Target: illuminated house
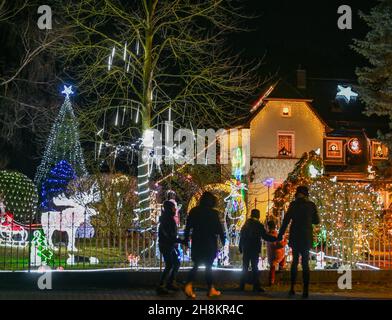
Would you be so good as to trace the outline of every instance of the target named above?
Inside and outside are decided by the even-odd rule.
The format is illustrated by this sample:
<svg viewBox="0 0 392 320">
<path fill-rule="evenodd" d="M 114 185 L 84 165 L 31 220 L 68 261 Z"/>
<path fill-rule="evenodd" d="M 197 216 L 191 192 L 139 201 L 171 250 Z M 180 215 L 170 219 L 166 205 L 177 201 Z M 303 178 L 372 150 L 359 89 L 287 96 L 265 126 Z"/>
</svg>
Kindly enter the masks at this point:
<svg viewBox="0 0 392 320">
<path fill-rule="evenodd" d="M 364 106 L 360 101 L 352 82 L 346 80 L 306 78 L 305 70 L 298 70 L 296 81 L 292 81 L 281 79 L 266 86 L 252 108 L 247 123 L 240 127 L 250 128 L 250 144 L 251 164 L 248 203 L 250 208 L 259 208 L 263 214 L 268 211 L 267 207 L 268 199 L 272 200 L 274 189 L 286 179 L 289 172 L 293 170 L 295 164 L 304 152 L 319 149 L 326 165 L 326 174 L 332 177 L 336 176 L 338 181 L 354 181 L 365 182 L 374 179 L 374 165 L 388 158 L 388 149 L 376 139 L 378 130 L 388 130 L 388 122 L 386 118 L 374 116 L 370 117 L 363 114 Z M 385 191 L 384 198 L 384 204 L 387 208 L 392 201 Z"/>
</svg>

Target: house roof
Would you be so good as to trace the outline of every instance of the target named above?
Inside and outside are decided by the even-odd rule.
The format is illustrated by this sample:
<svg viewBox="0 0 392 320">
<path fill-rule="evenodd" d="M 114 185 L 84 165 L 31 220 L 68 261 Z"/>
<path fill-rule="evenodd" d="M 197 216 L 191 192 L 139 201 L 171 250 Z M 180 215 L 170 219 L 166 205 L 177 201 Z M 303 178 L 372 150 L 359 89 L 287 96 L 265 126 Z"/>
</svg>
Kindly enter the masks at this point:
<svg viewBox="0 0 392 320">
<path fill-rule="evenodd" d="M 361 101 L 359 96 L 355 96 L 355 91 L 356 85 L 355 81 L 343 79 L 310 78 L 306 79 L 306 89 L 298 89 L 289 78 L 281 78 L 266 85 L 262 90 L 262 94 L 252 107 L 253 112 L 251 112 L 248 123 L 261 111 L 268 101 L 275 100 L 287 100 L 306 101 L 311 108 L 328 129 L 344 131 L 356 130 L 360 131 L 365 130 L 368 138 L 376 138 L 378 129 L 384 132 L 388 130 L 389 126 L 387 117 L 374 116 L 368 116 L 364 114 L 365 106 Z M 342 89 L 348 90 L 351 95 L 349 99 L 341 95 L 337 95 Z M 351 91 L 347 88 L 351 88 Z"/>
</svg>

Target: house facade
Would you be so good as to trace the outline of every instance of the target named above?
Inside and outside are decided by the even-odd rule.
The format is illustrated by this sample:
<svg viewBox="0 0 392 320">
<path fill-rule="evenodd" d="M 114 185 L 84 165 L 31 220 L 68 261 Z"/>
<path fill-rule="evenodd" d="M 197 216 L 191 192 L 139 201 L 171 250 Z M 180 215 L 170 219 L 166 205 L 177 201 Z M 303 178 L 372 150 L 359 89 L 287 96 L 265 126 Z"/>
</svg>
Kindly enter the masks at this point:
<svg viewBox="0 0 392 320">
<path fill-rule="evenodd" d="M 250 129 L 250 151 L 251 163 L 249 175 L 248 208 L 258 208 L 264 216 L 271 209 L 274 190 L 286 179 L 303 153 L 312 150 L 317 150 L 323 156 L 326 174 L 340 181 L 368 182 L 374 178 L 376 164 L 388 158 L 388 150 L 377 138 L 377 130 L 388 130 L 388 120 L 380 117 L 369 117 L 363 114 L 364 106 L 359 99 L 352 82 L 345 80 L 334 79 L 306 78 L 306 71 L 299 70 L 294 81 L 282 79 L 266 86 L 260 97 L 253 105 L 248 121 L 241 127 Z M 386 190 L 382 195 L 385 208 L 392 204 L 392 198 Z"/>
</svg>

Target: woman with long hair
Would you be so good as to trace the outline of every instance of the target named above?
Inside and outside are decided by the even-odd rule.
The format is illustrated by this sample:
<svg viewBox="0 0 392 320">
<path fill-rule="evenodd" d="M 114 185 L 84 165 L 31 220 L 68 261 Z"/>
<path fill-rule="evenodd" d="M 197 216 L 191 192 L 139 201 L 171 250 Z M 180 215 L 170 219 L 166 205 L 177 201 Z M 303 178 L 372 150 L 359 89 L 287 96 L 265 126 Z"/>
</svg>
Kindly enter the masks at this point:
<svg viewBox="0 0 392 320">
<path fill-rule="evenodd" d="M 212 266 L 218 252 L 218 245 L 217 241 L 219 236 L 222 244 L 226 243 L 222 225 L 219 219 L 219 213 L 215 208 L 217 201 L 216 197 L 211 192 L 204 192 L 199 201 L 199 205 L 192 209 L 189 213 L 185 230 L 185 243 L 188 243 L 189 239 L 192 239 L 191 257 L 194 265 L 188 276 L 187 284 L 185 286 L 185 294 L 189 297 L 194 299 L 196 296 L 193 290 L 193 282 L 200 265 L 205 264 L 205 276 L 208 289 L 208 296 L 213 297 L 218 296 L 222 293 L 213 287 Z"/>
</svg>

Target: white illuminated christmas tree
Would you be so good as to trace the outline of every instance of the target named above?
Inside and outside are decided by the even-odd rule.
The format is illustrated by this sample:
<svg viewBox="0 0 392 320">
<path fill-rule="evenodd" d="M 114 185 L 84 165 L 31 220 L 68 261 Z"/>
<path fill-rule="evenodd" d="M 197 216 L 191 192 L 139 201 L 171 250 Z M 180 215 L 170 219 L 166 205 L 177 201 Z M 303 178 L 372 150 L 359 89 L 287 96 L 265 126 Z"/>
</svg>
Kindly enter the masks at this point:
<svg viewBox="0 0 392 320">
<path fill-rule="evenodd" d="M 77 120 L 74 113 L 70 99 L 70 95 L 72 94 L 72 86 L 64 86 L 63 94 L 65 94 L 65 100 L 55 121 L 51 130 L 40 166 L 38 168 L 35 178 L 35 182 L 39 191 L 41 192 L 41 187 L 43 182 L 54 166 L 58 163 L 63 160 L 67 161 L 75 171 L 76 175 L 79 177 L 85 176 L 87 173 L 83 154 L 79 138 L 79 133 Z"/>
</svg>

